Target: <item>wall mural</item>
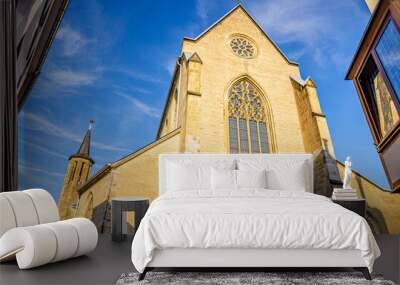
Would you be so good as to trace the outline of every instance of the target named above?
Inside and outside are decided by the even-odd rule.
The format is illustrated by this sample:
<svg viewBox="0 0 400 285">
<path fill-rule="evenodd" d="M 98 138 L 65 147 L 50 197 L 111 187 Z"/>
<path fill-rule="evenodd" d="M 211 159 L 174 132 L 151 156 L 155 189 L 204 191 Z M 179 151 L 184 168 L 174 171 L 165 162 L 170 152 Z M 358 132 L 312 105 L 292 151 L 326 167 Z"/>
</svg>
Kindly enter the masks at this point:
<svg viewBox="0 0 400 285">
<path fill-rule="evenodd" d="M 218 29 L 210 28 L 206 34 L 200 34 L 230 8 L 231 3 L 220 3 L 209 11 L 196 10 L 196 0 L 186 4 L 196 13 L 182 13 L 183 5 L 160 2 L 158 9 L 153 9 L 150 3 L 127 2 L 116 5 L 108 1 L 71 1 L 40 75 L 20 115 L 20 188 L 47 188 L 58 202 L 62 219 L 77 216 L 90 217 L 102 232 L 110 229 L 110 198 L 121 196 L 144 196 L 154 200 L 158 195 L 158 154 L 172 152 L 254 152 L 304 152 L 307 148 L 316 153 L 326 150 L 327 144 L 336 150 L 331 154 L 339 176 L 342 168 L 340 163 L 349 153 L 353 159 L 353 167 L 362 173 L 355 172 L 354 186 L 362 197 L 374 196 L 378 201 L 387 188 L 387 182 L 375 150 L 354 89 L 342 79 L 345 66 L 339 57 L 352 57 L 347 45 L 365 27 L 354 23 L 355 16 L 361 23 L 369 18 L 368 12 L 361 10 L 339 13 L 316 7 L 335 30 L 334 37 L 327 36 L 322 27 L 299 38 L 300 30 L 287 34 L 276 27 L 287 24 L 287 18 L 269 24 L 257 10 L 257 4 L 250 2 L 248 8 L 270 37 L 275 39 L 282 51 L 262 33 L 247 13 L 237 9 L 221 20 Z M 371 203 L 371 217 L 381 217 L 377 224 L 384 224 L 383 231 L 400 232 L 400 227 L 385 207 Z M 313 79 L 302 80 L 300 74 L 310 74 Z M 235 116 L 236 128 L 230 123 Z M 319 45 L 327 40 L 332 45 Z M 388 103 L 381 98 L 382 108 Z M 233 147 L 234 137 L 239 144 Z M 329 177 L 320 179 L 329 183 Z M 299 62 L 298 68 L 291 60 Z M 182 41 L 185 36 L 194 37 Z M 149 11 L 155 15 L 148 18 Z M 337 43 L 336 37 L 344 39 Z"/>
</svg>

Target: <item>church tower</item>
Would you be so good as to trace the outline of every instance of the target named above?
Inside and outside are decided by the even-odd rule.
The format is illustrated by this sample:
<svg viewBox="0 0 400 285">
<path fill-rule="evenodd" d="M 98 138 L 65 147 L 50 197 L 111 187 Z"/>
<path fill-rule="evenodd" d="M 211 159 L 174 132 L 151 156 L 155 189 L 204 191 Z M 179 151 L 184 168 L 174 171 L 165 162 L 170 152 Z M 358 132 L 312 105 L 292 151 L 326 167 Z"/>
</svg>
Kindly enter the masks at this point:
<svg viewBox="0 0 400 285">
<path fill-rule="evenodd" d="M 95 121 L 91 120 L 88 129 L 84 138 L 77 152 L 69 157 L 69 162 L 64 180 L 63 186 L 60 197 L 59 204 L 60 219 L 65 219 L 70 218 L 75 216 L 78 200 L 77 188 L 85 182 L 86 182 L 89 177 L 90 171 L 92 166 L 94 162 L 90 157 L 90 144 L 92 127 L 94 122 Z"/>
</svg>

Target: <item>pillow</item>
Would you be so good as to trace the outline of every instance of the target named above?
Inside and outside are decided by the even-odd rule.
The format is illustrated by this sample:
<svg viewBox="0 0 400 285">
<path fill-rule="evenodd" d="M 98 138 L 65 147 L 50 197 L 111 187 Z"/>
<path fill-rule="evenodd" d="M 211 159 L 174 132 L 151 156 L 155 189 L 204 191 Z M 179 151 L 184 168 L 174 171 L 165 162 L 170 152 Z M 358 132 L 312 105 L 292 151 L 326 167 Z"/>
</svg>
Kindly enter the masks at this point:
<svg viewBox="0 0 400 285">
<path fill-rule="evenodd" d="M 182 164 L 171 163 L 168 170 L 169 174 L 168 181 L 167 180 L 168 185 L 168 189 L 172 191 L 179 191 L 199 189 L 209 189 L 210 186 L 207 178 L 209 175 L 210 167 L 198 167 L 192 166 L 188 167 Z"/>
<path fill-rule="evenodd" d="M 290 168 L 286 169 L 279 170 L 275 169 L 269 170 L 267 172 L 267 187 L 270 189 L 278 190 L 301 191 L 305 192 L 307 185 L 306 177 L 307 170 L 305 162 L 300 163 L 292 164 Z"/>
<path fill-rule="evenodd" d="M 237 186 L 239 189 L 242 188 L 267 188 L 267 172 L 264 168 L 263 170 L 236 170 L 237 182 Z"/>
<path fill-rule="evenodd" d="M 167 171 L 168 175 L 167 180 L 167 191 L 173 191 L 196 190 L 211 190 L 212 187 L 211 182 L 211 168 L 220 169 L 226 169 L 226 170 L 235 168 L 235 161 L 229 160 L 220 160 L 209 162 L 204 162 L 196 164 L 189 160 L 184 161 L 186 162 L 177 162 L 179 163 L 172 162 L 168 163 L 168 167 Z"/>
<path fill-rule="evenodd" d="M 236 171 L 231 169 L 217 169 L 213 167 L 211 170 L 211 188 L 214 190 L 222 189 L 231 190 L 235 190 L 236 188 Z"/>
<path fill-rule="evenodd" d="M 238 160 L 238 168 L 241 170 L 257 170 L 266 169 L 267 189 L 279 190 L 302 191 L 307 191 L 310 182 L 309 179 L 310 170 L 307 161 L 287 158 L 271 158 L 267 159 L 257 158 L 242 158 Z"/>
</svg>

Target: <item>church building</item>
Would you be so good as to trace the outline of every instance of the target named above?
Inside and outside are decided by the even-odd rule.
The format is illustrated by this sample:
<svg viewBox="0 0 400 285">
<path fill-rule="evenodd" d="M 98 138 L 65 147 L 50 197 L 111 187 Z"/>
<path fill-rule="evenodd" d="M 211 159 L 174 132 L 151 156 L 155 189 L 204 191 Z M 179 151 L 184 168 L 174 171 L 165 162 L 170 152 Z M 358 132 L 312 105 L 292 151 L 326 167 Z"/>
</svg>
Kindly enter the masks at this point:
<svg viewBox="0 0 400 285">
<path fill-rule="evenodd" d="M 155 141 L 127 156 L 105 166 L 91 177 L 86 176 L 93 162 L 89 156 L 89 150 L 71 157 L 60 201 L 61 217 L 82 216 L 91 217 L 101 231 L 109 231 L 110 206 L 111 198 L 119 196 L 144 196 L 154 200 L 158 195 L 158 156 L 163 153 L 311 153 L 315 155 L 315 192 L 329 197 L 334 186 L 340 186 L 344 165 L 335 159 L 335 153 L 326 117 L 320 107 L 316 83 L 309 77 L 303 80 L 297 63 L 290 60 L 263 30 L 240 3 L 196 38 L 183 38 L 181 53 L 178 57 Z M 370 209 L 369 222 L 375 225 L 375 230 L 382 232 L 400 232 L 400 211 L 388 206 L 379 206 L 390 194 L 366 178 L 355 172 L 353 182 L 360 196 L 366 198 Z"/>
</svg>

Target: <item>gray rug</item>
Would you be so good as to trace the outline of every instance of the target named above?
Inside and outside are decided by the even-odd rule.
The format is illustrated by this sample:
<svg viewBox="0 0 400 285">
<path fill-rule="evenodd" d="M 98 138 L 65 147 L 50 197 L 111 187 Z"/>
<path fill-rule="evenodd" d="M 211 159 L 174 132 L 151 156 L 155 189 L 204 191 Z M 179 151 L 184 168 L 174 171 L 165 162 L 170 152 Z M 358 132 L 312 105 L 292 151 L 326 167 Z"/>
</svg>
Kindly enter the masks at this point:
<svg viewBox="0 0 400 285">
<path fill-rule="evenodd" d="M 176 285 L 193 284 L 211 284 L 216 285 L 220 284 L 224 285 L 241 284 L 265 284 L 282 285 L 303 284 L 352 285 L 364 284 L 395 285 L 393 282 L 385 280 L 380 275 L 372 275 L 373 281 L 366 280 L 361 273 L 357 272 L 267 272 L 193 272 L 148 272 L 144 280 L 138 281 L 138 273 L 134 273 L 122 274 L 116 285 L 129 285 L 138 284 L 142 285 L 149 284 L 155 284 L 159 285 L 168 284 Z"/>
</svg>

